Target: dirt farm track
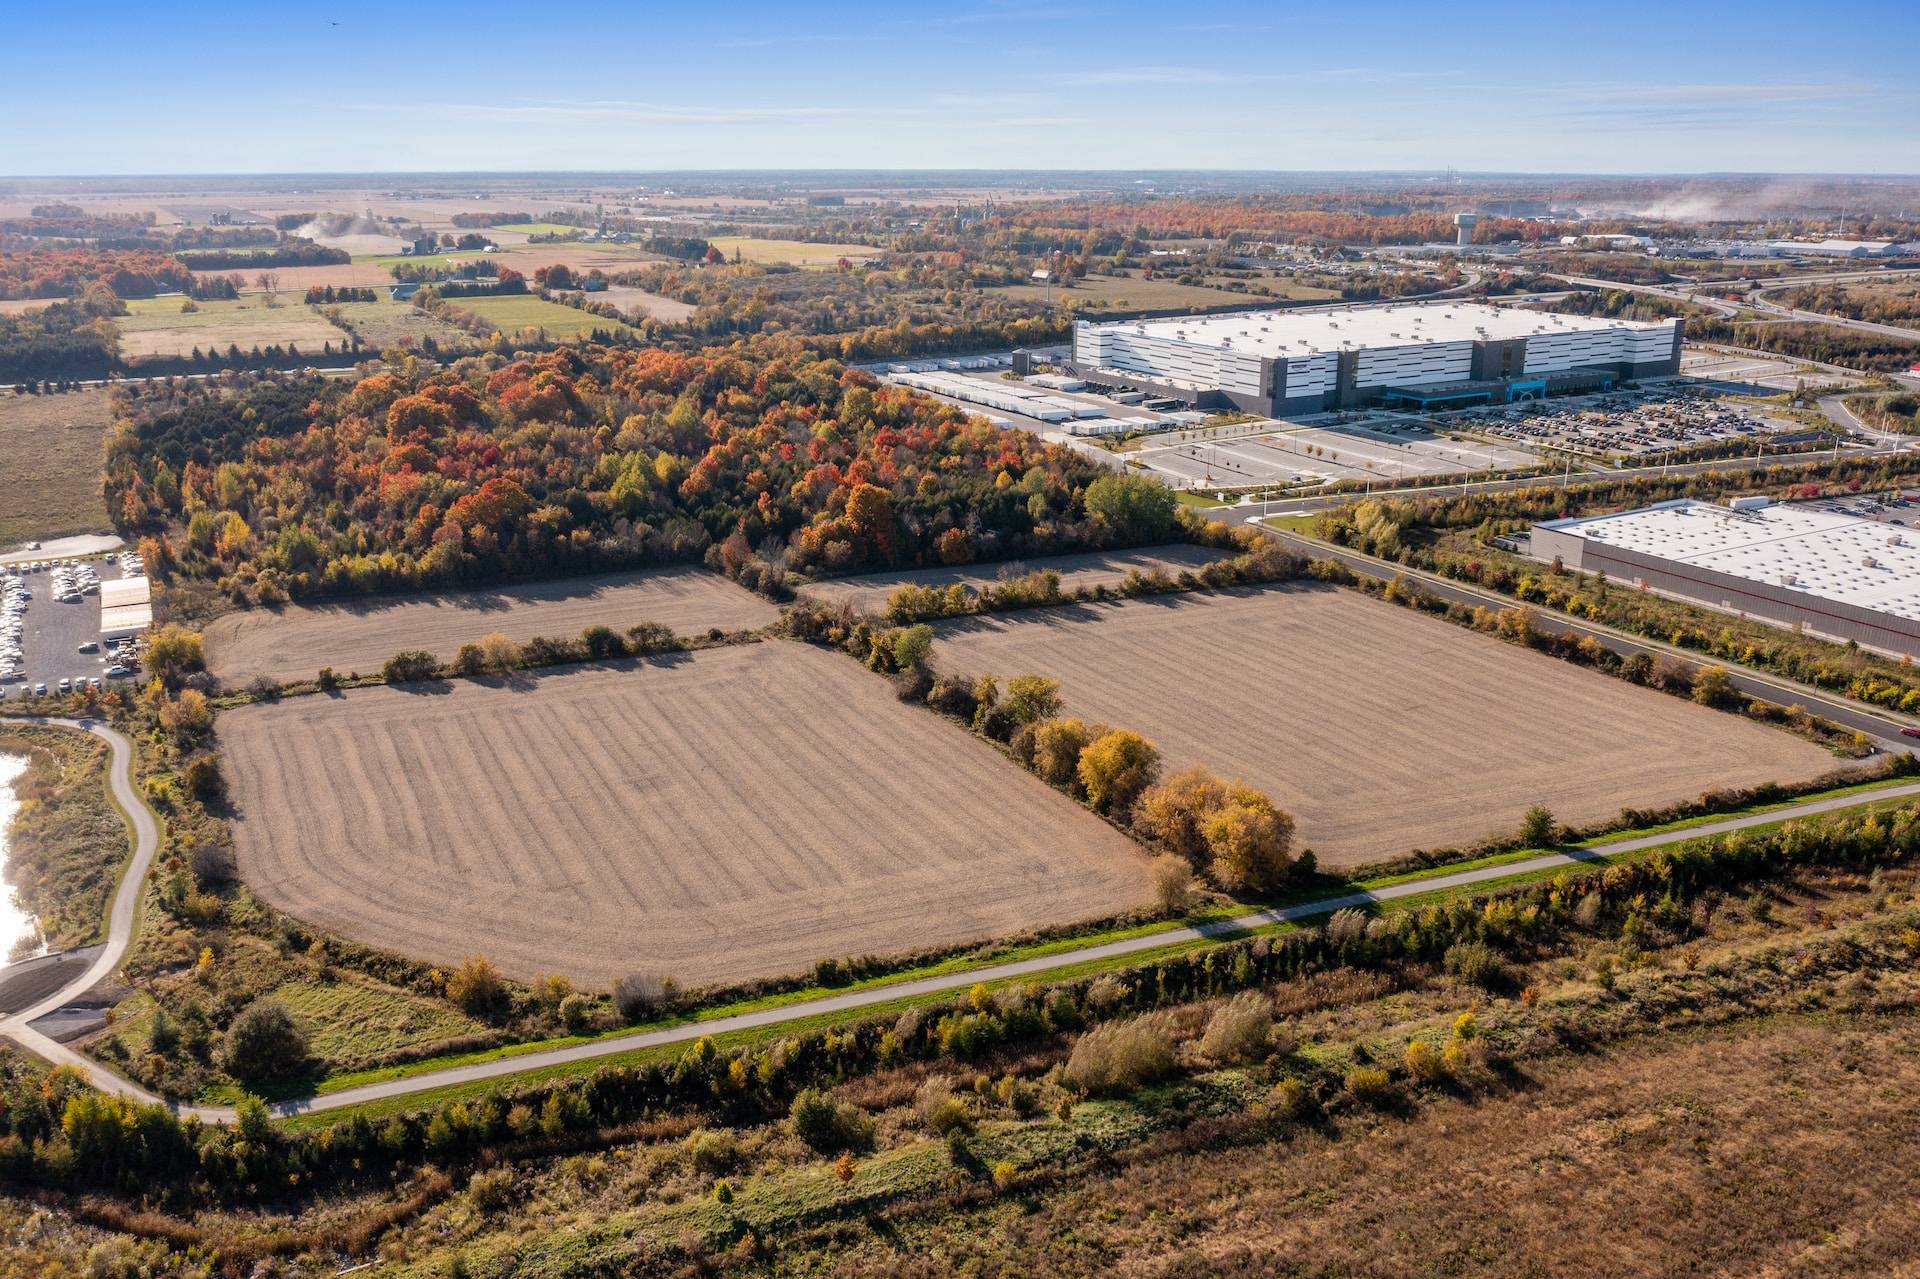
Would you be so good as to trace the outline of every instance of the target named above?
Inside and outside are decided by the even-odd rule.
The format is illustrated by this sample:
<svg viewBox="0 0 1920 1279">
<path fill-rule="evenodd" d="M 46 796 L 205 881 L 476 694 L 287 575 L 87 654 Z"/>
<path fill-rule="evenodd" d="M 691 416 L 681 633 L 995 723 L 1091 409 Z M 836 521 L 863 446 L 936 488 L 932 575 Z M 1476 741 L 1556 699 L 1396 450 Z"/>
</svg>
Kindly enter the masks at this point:
<svg viewBox="0 0 1920 1279">
<path fill-rule="evenodd" d="M 220 748 L 230 774 L 240 874 L 260 897 L 302 918 L 365 942 L 445 963 L 482 950 L 516 978 L 556 972 L 601 988 L 625 972 L 670 972 L 685 986 L 797 971 L 826 956 L 900 951 L 1109 914 L 1147 899 L 1146 855 L 1128 840 L 956 726 L 895 699 L 889 686 L 844 657 L 782 640 L 521 677 L 373 688 L 257 704 L 220 717 Z"/>
<path fill-rule="evenodd" d="M 282 682 L 312 678 L 321 666 L 331 665 L 340 674 L 378 671 L 388 658 L 405 649 L 424 648 L 449 661 L 460 645 L 498 631 L 521 643 L 534 636 L 569 637 L 596 623 L 622 631 L 641 621 L 661 622 L 681 634 L 754 629 L 778 619 L 778 609 L 716 574 L 697 569 L 672 568 L 553 580 L 512 586 L 230 613 L 215 620 L 204 632 L 209 670 L 231 685 L 264 673 Z"/>
<path fill-rule="evenodd" d="M 1322 865 L 1349 866 L 1514 830 L 1527 806 L 1545 802 L 1562 821 L 1585 822 L 1695 796 L 1708 788 L 1810 778 L 1837 766 L 1833 755 L 1783 732 L 1714 711 L 1339 588 L 1302 584 L 1030 611 L 938 623 L 934 664 L 945 673 L 1038 673 L 1061 679 L 1065 713 L 1133 728 L 1156 742 L 1170 771 L 1195 762 L 1266 790 L 1298 819 L 1298 846 L 1313 848 Z"/>
</svg>

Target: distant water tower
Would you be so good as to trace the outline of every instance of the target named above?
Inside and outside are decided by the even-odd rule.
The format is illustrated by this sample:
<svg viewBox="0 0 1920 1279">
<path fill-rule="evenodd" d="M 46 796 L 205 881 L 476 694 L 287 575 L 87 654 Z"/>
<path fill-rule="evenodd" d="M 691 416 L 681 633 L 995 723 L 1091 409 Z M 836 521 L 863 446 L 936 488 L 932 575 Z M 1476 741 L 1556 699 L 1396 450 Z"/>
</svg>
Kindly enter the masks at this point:
<svg viewBox="0 0 1920 1279">
<path fill-rule="evenodd" d="M 1457 244 L 1461 246 L 1470 245 L 1473 241 L 1474 230 L 1477 224 L 1477 215 L 1473 213 L 1460 213 L 1455 216 L 1454 223 L 1457 229 Z"/>
</svg>

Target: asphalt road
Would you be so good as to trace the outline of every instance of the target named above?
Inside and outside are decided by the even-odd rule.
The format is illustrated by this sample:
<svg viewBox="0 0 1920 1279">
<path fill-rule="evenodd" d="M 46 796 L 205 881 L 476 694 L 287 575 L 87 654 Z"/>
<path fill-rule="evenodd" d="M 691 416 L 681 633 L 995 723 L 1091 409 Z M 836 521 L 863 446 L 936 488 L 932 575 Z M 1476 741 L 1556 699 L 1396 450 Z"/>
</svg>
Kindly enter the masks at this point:
<svg viewBox="0 0 1920 1279">
<path fill-rule="evenodd" d="M 1901 727 L 1920 727 L 1920 719 L 1868 706 L 1804 684 L 1726 664 L 1731 684 L 1750 696 L 1788 705 L 1798 704 L 1849 729 L 1866 733 L 1881 749 L 1905 751 L 1920 747 L 1920 741 L 1900 736 Z M 1519 601 L 1485 589 L 1336 546 L 1292 532 L 1258 525 L 1257 517 L 1251 522 L 1293 549 L 1312 558 L 1333 559 L 1364 575 L 1389 579 L 1398 573 L 1419 581 L 1423 588 L 1453 603 L 1502 609 L 1516 607 Z M 1639 653 L 1676 656 L 1696 665 L 1713 661 L 1689 650 L 1537 608 L 1536 628 L 1551 633 L 1569 632 L 1593 638 L 1624 657 Z"/>
<path fill-rule="evenodd" d="M 42 1059 L 81 1070 L 102 1091 L 125 1094 L 151 1104 L 159 1098 L 32 1028 L 32 1022 L 63 1007 L 115 973 L 133 938 L 135 913 L 145 876 L 159 845 L 159 828 L 153 815 L 136 792 L 131 776 L 132 748 L 127 738 L 98 721 L 32 717 L 24 722 L 53 725 L 89 732 L 107 741 L 112 751 L 108 774 L 112 794 L 136 836 L 136 847 L 113 897 L 107 937 L 92 962 L 78 975 L 15 1014 L 0 1019 L 0 1034 Z"/>
<path fill-rule="evenodd" d="M 1176 943 L 1204 940 L 1271 924 L 1303 920 L 1348 907 L 1358 907 L 1593 860 L 1599 851 L 1576 850 L 1420 879 L 1370 891 L 1364 890 L 1290 907 L 1249 913 L 1214 924 L 1178 928 L 1059 954 L 812 1000 L 763 1011 L 628 1035 L 382 1082 L 275 1105 L 277 1114 L 313 1113 L 363 1104 L 448 1085 L 470 1083 L 528 1070 L 585 1062 L 642 1048 L 661 1046 L 833 1012 L 850 1012 L 877 1004 L 1039 974 L 1071 964 L 1126 956 Z M 1858 805 L 1866 800 L 1858 795 L 1837 797 L 1606 845 L 1605 854 L 1629 852 Z M 1875 791 L 1875 799 L 1920 794 L 1920 782 Z M 229 1112 L 201 1109 L 201 1116 L 220 1120 Z"/>
<path fill-rule="evenodd" d="M 325 1094 L 276 1103 L 272 1108 L 280 1116 L 328 1111 L 543 1068 L 591 1062 L 608 1056 L 832 1013 L 849 1012 L 893 1001 L 1040 974 L 1069 965 L 1135 954 L 1173 944 L 1213 938 L 1267 925 L 1307 919 L 1347 907 L 1358 907 L 1593 860 L 1598 851 L 1573 850 L 1405 882 L 1375 890 L 1363 890 L 1285 908 L 1253 912 L 1213 924 L 1177 928 L 1049 956 L 819 998 L 755 1012 L 517 1055 L 468 1066 L 436 1070 Z M 115 970 L 129 946 L 142 882 L 158 846 L 158 826 L 133 789 L 130 745 L 122 735 L 94 721 L 32 720 L 93 732 L 112 747 L 109 781 L 137 836 L 138 848 L 123 875 L 113 903 L 107 942 L 85 972 L 20 1012 L 0 1020 L 0 1033 L 43 1059 L 81 1070 L 97 1088 L 152 1104 L 161 1099 L 32 1029 L 30 1023 L 83 994 Z M 1605 854 L 1617 854 L 1855 806 L 1868 799 L 1849 794 L 1605 845 Z M 236 1118 L 231 1107 L 174 1107 L 205 1122 L 230 1123 Z M 1920 782 L 1874 791 L 1873 800 L 1920 794 Z"/>
</svg>

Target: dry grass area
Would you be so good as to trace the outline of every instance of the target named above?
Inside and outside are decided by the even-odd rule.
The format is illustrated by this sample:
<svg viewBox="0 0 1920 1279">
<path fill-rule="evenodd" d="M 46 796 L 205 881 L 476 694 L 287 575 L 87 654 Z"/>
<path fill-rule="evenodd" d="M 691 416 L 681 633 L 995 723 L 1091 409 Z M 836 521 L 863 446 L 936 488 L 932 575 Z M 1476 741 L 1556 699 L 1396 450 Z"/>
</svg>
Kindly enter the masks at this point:
<svg viewBox="0 0 1920 1279">
<path fill-rule="evenodd" d="M 394 281 L 388 266 L 370 261 L 316 266 L 271 268 L 283 293 L 291 291 L 300 296 L 307 288 L 317 285 L 368 287 L 391 285 Z M 232 276 L 236 269 L 195 271 L 195 275 L 200 278 Z M 252 291 L 254 278 L 260 273 L 257 269 L 250 272 L 237 272 L 245 277 L 247 289 Z"/>
<path fill-rule="evenodd" d="M 1147 898 L 1146 856 L 1128 840 L 958 728 L 894 699 L 889 686 L 839 655 L 782 641 L 500 681 L 376 688 L 255 705 L 220 717 L 221 748 L 235 802 L 239 872 L 258 896 L 306 920 L 358 940 L 444 963 L 482 949 L 515 977 L 558 971 L 593 986 L 632 971 L 670 972 L 689 985 L 793 972 L 829 955 L 893 952 L 1110 914 Z"/>
<path fill-rule="evenodd" d="M 626 572 L 503 587 L 229 613 L 213 621 L 203 633 L 209 668 L 224 681 L 238 685 L 263 672 L 282 682 L 313 677 L 321 666 L 332 666 L 339 674 L 376 672 L 395 652 L 422 647 L 449 661 L 459 646 L 498 631 L 521 643 L 535 636 L 571 637 L 592 624 L 623 630 L 642 621 L 661 623 L 682 634 L 756 629 L 778 619 L 778 609 L 721 577 L 699 569 L 677 568 Z"/>
<path fill-rule="evenodd" d="M 738 236 L 710 237 L 709 243 L 731 259 L 737 254 L 742 260 L 766 263 L 785 263 L 798 266 L 834 266 L 842 256 L 857 265 L 884 252 L 869 246 L 853 244 L 829 244 Z"/>
<path fill-rule="evenodd" d="M 1323 865 L 1349 866 L 1511 831 L 1528 805 L 1545 802 L 1563 822 L 1590 822 L 1629 806 L 1654 807 L 1714 788 L 1810 778 L 1834 766 L 1831 755 L 1796 738 L 1337 588 L 1303 584 L 1042 610 L 940 623 L 934 664 L 949 673 L 1038 673 L 1061 679 L 1067 713 L 1131 727 L 1155 741 L 1171 769 L 1195 762 L 1263 789 L 1298 817 L 1297 845 L 1314 849 Z"/>
<path fill-rule="evenodd" d="M 625 312 L 637 310 L 665 323 L 678 323 L 692 316 L 696 309 L 693 305 L 633 287 L 612 285 L 594 296 L 595 300 L 608 302 Z"/>
<path fill-rule="evenodd" d="M 901 1249 L 848 1254 L 834 1273 L 854 1277 L 1011 1276 L 1488 1276 L 1905 1275 L 1920 1273 L 1920 1175 L 1920 1027 L 1909 1017 L 1771 1021 L 1627 1044 L 1596 1057 L 1559 1059 L 1504 1097 L 1430 1105 L 1407 1121 L 1357 1118 L 1338 1133 L 1304 1130 L 1289 1141 L 1144 1159 L 1015 1212 L 989 1209 L 911 1232 Z"/>
<path fill-rule="evenodd" d="M 416 342 L 430 336 L 444 349 L 460 349 L 470 346 L 474 340 L 469 334 L 436 316 L 405 303 L 383 301 L 335 304 L 357 338 L 365 345 L 380 349 L 401 343 L 404 338 Z"/>
<path fill-rule="evenodd" d="M 111 526 L 102 494 L 102 450 L 112 415 L 106 388 L 96 388 L 68 394 L 33 396 L 0 394 L 0 550 L 26 539 L 40 540 L 65 534 L 108 530 Z"/>
<path fill-rule="evenodd" d="M 117 319 L 122 357 L 131 361 L 154 356 L 174 357 L 188 355 L 194 348 L 224 351 L 237 344 L 244 353 L 257 346 L 296 344 L 318 354 L 326 343 L 344 340 L 342 332 L 300 301 L 300 294 L 283 281 L 277 305 L 269 307 L 266 294 L 252 295 L 237 300 L 200 302 L 198 312 L 181 313 L 179 299 L 157 299 L 168 304 L 167 309 L 136 313 Z"/>
<path fill-rule="evenodd" d="M 882 613 L 891 594 L 906 585 L 945 588 L 959 582 L 975 590 L 1000 580 L 1046 569 L 1060 574 L 1062 592 L 1119 585 L 1134 568 L 1146 574 L 1158 570 L 1176 576 L 1223 557 L 1224 553 L 1197 546 L 1179 544 L 1138 550 L 1096 553 L 895 573 L 826 580 L 804 588 L 804 594 L 836 605 L 844 600 L 867 613 Z"/>
<path fill-rule="evenodd" d="M 1071 299 L 1076 305 L 1133 310 L 1161 310 L 1188 309 L 1198 311 L 1337 301 L 1337 293 L 1280 279 L 1266 279 L 1250 282 L 1263 284 L 1271 290 L 1271 296 L 1228 291 L 1220 288 L 1182 284 L 1172 278 L 1116 277 L 1090 275 L 1074 282 L 1072 289 L 1053 288 L 1052 297 L 1056 303 Z M 1046 286 L 1025 284 L 989 289 L 985 296 L 995 299 L 1038 301 L 1047 297 Z"/>
</svg>

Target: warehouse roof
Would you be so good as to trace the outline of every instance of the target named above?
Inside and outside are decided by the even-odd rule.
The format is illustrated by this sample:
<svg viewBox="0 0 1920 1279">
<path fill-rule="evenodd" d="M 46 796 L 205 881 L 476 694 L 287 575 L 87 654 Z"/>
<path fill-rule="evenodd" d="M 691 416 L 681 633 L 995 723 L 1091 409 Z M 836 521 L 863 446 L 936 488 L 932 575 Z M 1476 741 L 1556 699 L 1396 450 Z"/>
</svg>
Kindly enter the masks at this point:
<svg viewBox="0 0 1920 1279">
<path fill-rule="evenodd" d="M 114 608 L 148 603 L 151 599 L 150 580 L 142 575 L 128 578 L 106 580 L 100 584 L 100 602 L 103 608 Z"/>
<path fill-rule="evenodd" d="M 1390 347 L 1416 343 L 1515 339 L 1545 333 L 1672 327 L 1673 321 L 1642 323 L 1468 303 L 1429 302 L 1371 306 L 1340 310 L 1251 312 L 1122 322 L 1104 327 L 1144 333 L 1152 337 L 1254 353 L 1265 358 L 1294 358 L 1342 347 Z"/>
<path fill-rule="evenodd" d="M 1653 556 L 1905 618 L 1920 620 L 1920 533 L 1895 524 L 1798 505 L 1774 505 L 1738 510 L 1684 499 L 1617 514 L 1548 522 L 1541 527 Z"/>
</svg>

